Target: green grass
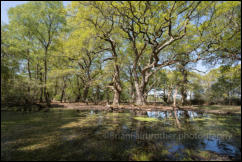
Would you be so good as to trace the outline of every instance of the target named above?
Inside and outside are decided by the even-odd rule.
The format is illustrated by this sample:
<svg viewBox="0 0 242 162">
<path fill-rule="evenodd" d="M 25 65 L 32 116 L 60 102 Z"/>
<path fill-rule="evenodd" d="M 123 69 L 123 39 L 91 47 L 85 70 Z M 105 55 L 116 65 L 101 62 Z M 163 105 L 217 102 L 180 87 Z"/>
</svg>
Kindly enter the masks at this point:
<svg viewBox="0 0 242 162">
<path fill-rule="evenodd" d="M 206 110 L 210 111 L 208 110 L 217 111 L 224 112 L 237 113 L 241 113 L 241 106 L 224 105 L 223 105 L 201 105 L 197 106 L 193 106 L 196 107 L 202 110 Z"/>
<path fill-rule="evenodd" d="M 129 159 L 131 152 L 124 153 L 128 149 L 122 148 L 127 146 L 131 147 L 130 141 L 111 140 L 104 138 L 105 133 L 109 132 L 117 132 L 120 128 L 120 123 L 125 122 L 128 127 L 130 122 L 127 113 L 120 114 L 114 113 L 94 114 L 90 114 L 90 111 L 84 111 L 78 112 L 74 110 L 65 111 L 61 111 L 58 109 L 54 109 L 48 112 L 1 112 L 1 159 L 6 161 L 17 160 L 25 161 L 40 160 L 116 160 L 120 160 Z M 142 160 L 147 159 L 146 154 L 142 154 L 135 157 L 133 157 Z M 103 125 L 99 125 L 99 121 L 103 121 Z"/>
<path fill-rule="evenodd" d="M 143 121 L 148 122 L 155 122 L 160 120 L 156 118 L 142 117 L 134 117 L 135 120 Z"/>
<path fill-rule="evenodd" d="M 77 144 L 86 141 L 89 137 L 84 129 L 87 129 L 90 131 L 95 128 L 93 123 L 96 122 L 94 117 L 93 120 L 85 120 L 85 122 L 74 117 L 78 117 L 78 113 L 71 111 L 65 111 L 64 113 L 54 112 L 36 112 L 32 113 L 10 112 L 6 112 L 2 113 L 1 130 L 1 160 L 55 160 L 64 158 L 72 160 L 70 152 L 71 149 L 75 155 L 74 149 L 76 151 L 80 150 L 79 155 L 84 155 L 85 149 L 80 149 L 81 147 Z M 80 134 L 80 128 L 84 130 Z M 74 155 L 73 155 L 73 159 L 78 158 Z"/>
</svg>

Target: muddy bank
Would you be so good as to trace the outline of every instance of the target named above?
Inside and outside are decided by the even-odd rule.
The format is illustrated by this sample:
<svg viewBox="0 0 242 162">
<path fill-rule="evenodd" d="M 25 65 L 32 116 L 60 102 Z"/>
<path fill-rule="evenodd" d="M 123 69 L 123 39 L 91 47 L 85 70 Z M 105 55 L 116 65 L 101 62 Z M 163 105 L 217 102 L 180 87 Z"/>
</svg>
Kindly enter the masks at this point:
<svg viewBox="0 0 242 162">
<path fill-rule="evenodd" d="M 174 110 L 174 107 L 170 106 L 158 105 L 153 105 L 137 106 L 130 104 L 116 106 L 101 104 L 97 105 L 93 104 L 77 103 L 60 103 L 56 102 L 51 104 L 52 107 L 69 109 L 86 110 L 113 110 L 111 111 L 120 110 L 129 110 L 148 111 L 161 111 Z M 179 107 L 175 107 L 175 109 L 186 110 L 190 110 L 200 112 L 218 114 L 241 114 L 241 110 L 240 107 L 236 107 L 238 108 L 232 110 L 224 109 L 212 109 L 210 108 L 206 109 L 206 107 L 201 108 L 197 106 L 177 106 Z"/>
<path fill-rule="evenodd" d="M 190 110 L 203 113 L 222 114 L 241 114 L 241 107 L 237 106 L 237 107 L 230 108 L 229 106 L 201 106 L 180 106 L 176 107 L 170 106 L 160 105 L 162 104 L 152 105 L 138 106 L 130 104 L 122 104 L 118 106 L 114 106 L 105 104 L 98 104 L 98 105 L 91 103 L 87 104 L 83 103 L 69 103 L 51 102 L 51 107 L 47 107 L 44 103 L 39 103 L 35 105 L 22 106 L 8 107 L 2 107 L 1 110 L 3 111 L 7 110 L 24 111 L 46 111 L 46 112 L 53 108 L 63 109 L 78 110 L 98 110 L 119 111 L 127 110 L 144 111 L 170 111 L 175 109 L 184 110 Z"/>
<path fill-rule="evenodd" d="M 159 106 L 151 105 L 141 106 L 137 106 L 130 104 L 114 106 L 110 105 L 100 104 L 97 105 L 93 104 L 88 104 L 88 105 L 84 103 L 60 103 L 56 102 L 51 104 L 51 107 L 64 108 L 73 109 L 90 110 L 117 110 L 121 109 L 136 110 L 148 110 L 146 111 L 153 110 L 173 110 L 173 107 L 169 106 Z"/>
</svg>

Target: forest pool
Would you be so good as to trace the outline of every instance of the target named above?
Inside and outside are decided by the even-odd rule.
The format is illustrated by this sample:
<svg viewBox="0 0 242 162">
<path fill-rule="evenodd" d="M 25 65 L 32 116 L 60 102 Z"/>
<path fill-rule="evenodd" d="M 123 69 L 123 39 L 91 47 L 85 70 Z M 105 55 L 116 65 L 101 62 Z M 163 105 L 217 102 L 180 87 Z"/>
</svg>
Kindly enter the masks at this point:
<svg viewBox="0 0 242 162">
<path fill-rule="evenodd" d="M 117 112 L 88 110 L 90 111 L 65 110 L 53 109 L 49 112 L 17 112 L 1 111 L 1 160 L 236 160 L 241 159 L 241 115 L 220 115 L 200 113 L 192 111 L 121 111 Z"/>
</svg>

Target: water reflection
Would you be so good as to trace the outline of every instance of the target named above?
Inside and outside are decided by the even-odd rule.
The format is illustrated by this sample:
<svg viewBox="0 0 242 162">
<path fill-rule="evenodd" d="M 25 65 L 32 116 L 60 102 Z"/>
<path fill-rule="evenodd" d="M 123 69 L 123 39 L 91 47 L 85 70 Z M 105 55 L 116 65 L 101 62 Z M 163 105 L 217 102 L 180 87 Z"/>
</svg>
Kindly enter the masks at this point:
<svg viewBox="0 0 242 162">
<path fill-rule="evenodd" d="M 53 152 L 53 159 L 49 158 L 48 160 L 136 160 L 212 160 L 221 160 L 225 157 L 229 160 L 241 159 L 241 154 L 240 150 L 241 146 L 241 116 L 230 116 L 206 114 L 197 112 L 174 109 L 167 111 L 127 111 L 120 112 L 114 111 L 95 111 L 51 112 L 46 115 L 46 113 L 18 115 L 9 114 L 9 118 L 5 113 L 5 123 L 13 123 L 16 119 L 16 128 L 12 124 L 4 133 L 9 131 L 10 135 L 3 135 L 10 138 L 12 134 L 17 134 L 15 141 L 22 141 L 21 137 L 29 139 L 41 137 L 37 142 L 49 135 L 53 138 L 49 142 L 49 148 L 45 147 L 44 151 L 40 149 L 32 153 L 35 155 L 44 155 L 38 159 L 44 159 L 48 156 L 43 152 Z M 12 150 L 10 153 L 14 158 L 22 155 L 25 152 L 17 153 Z M 21 143 L 4 148 L 16 148 L 21 147 Z M 21 127 L 27 128 L 25 129 L 20 129 L 19 123 L 23 123 Z M 12 141 L 7 141 L 5 145 L 13 143 Z M 25 132 L 31 132 L 27 137 Z M 42 129 L 47 129 L 45 133 Z M 41 122 L 42 126 L 38 126 Z M 28 154 L 32 154 L 29 150 Z M 33 143 L 28 144 L 33 146 Z M 32 122 L 25 122 L 29 120 Z M 7 126 L 3 126 L 2 129 Z"/>
<path fill-rule="evenodd" d="M 198 114 L 197 112 L 191 111 L 177 110 L 178 109 L 171 111 L 172 110 L 166 111 L 147 111 L 147 116 L 151 118 L 156 118 L 167 119 L 171 117 L 176 117 L 171 115 L 174 113 L 176 113 L 178 119 L 183 118 L 194 118 L 203 116 L 203 113 Z"/>
<path fill-rule="evenodd" d="M 210 115 L 202 113 L 191 111 L 187 111 L 175 109 L 168 111 L 150 111 L 132 112 L 118 113 L 114 112 L 103 114 L 105 119 L 105 115 L 112 114 L 112 124 L 119 123 L 114 129 L 110 131 L 115 138 L 111 138 L 114 140 L 120 140 L 121 144 L 123 140 L 136 142 L 134 148 L 141 144 L 146 147 L 155 147 L 154 153 L 155 152 L 166 149 L 169 155 L 166 156 L 170 159 L 173 159 L 171 155 L 172 153 L 176 153 L 178 157 L 173 160 L 176 160 L 184 156 L 184 150 L 201 151 L 209 151 L 201 154 L 207 154 L 226 155 L 232 157 L 240 157 L 240 144 L 230 143 L 232 138 L 238 138 L 229 133 L 229 127 L 224 127 L 230 119 L 225 116 L 219 117 L 216 115 Z M 219 136 L 216 138 L 209 138 L 210 136 L 214 137 L 215 134 Z M 222 138 L 224 136 L 230 136 L 230 139 Z M 104 125 L 109 121 L 101 120 L 105 123 L 102 124 Z M 158 146 L 162 143 L 162 147 L 156 147 Z M 237 117 L 239 121 L 242 118 Z M 125 114 L 124 116 L 121 114 Z M 239 127 L 236 129 L 240 129 Z"/>
<path fill-rule="evenodd" d="M 181 116 L 181 112 L 180 112 L 175 109 L 172 111 L 174 111 L 174 115 L 176 122 L 177 127 L 180 129 L 181 127 L 180 122 L 178 118 Z M 178 114 L 178 115 L 177 116 L 177 114 Z"/>
</svg>

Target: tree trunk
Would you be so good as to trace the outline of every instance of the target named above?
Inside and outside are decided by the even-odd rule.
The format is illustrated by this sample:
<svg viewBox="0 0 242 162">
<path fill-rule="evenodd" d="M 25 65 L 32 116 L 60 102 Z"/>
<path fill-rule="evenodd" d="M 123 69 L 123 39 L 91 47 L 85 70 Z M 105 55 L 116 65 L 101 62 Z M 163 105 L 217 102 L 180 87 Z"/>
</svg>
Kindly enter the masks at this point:
<svg viewBox="0 0 242 162">
<path fill-rule="evenodd" d="M 135 83 L 131 82 L 130 93 L 131 99 L 130 97 L 130 102 L 133 103 L 135 102 L 135 97 L 136 99 L 135 93 L 135 89 L 134 84 Z"/>
<path fill-rule="evenodd" d="M 98 86 L 96 86 L 96 93 L 95 97 L 96 95 L 96 99 L 95 103 L 98 103 L 100 100 L 100 87 Z"/>
<path fill-rule="evenodd" d="M 177 127 L 180 128 L 181 128 L 179 120 L 177 116 L 177 113 L 175 107 L 173 110 L 176 121 Z"/>
<path fill-rule="evenodd" d="M 120 101 L 120 93 L 122 93 L 114 88 L 114 94 L 113 101 L 113 105 L 119 105 Z"/>
<path fill-rule="evenodd" d="M 81 98 L 81 89 L 82 88 L 78 87 L 78 92 L 77 96 L 75 100 L 75 102 L 80 102 Z"/>
<path fill-rule="evenodd" d="M 88 104 L 87 95 L 88 97 L 89 86 L 85 86 L 84 88 L 83 97 L 83 103 L 84 101 L 87 105 Z"/>
<path fill-rule="evenodd" d="M 28 58 L 27 61 L 27 66 L 29 77 L 30 82 L 31 80 L 31 75 L 30 66 L 30 62 Z M 29 94 L 30 94 L 30 83 L 28 86 L 28 90 Z M 28 53 L 29 55 L 29 52 Z M 30 95 L 30 96 L 31 96 L 32 95 Z"/>
<path fill-rule="evenodd" d="M 61 97 L 60 101 L 62 102 L 65 95 L 66 82 L 65 78 L 63 78 L 64 84 L 62 90 Z"/>
<path fill-rule="evenodd" d="M 181 101 L 182 105 L 186 105 L 187 103 L 186 99 L 187 97 L 187 88 L 186 90 L 188 81 L 187 79 L 188 73 L 186 69 L 186 67 L 187 63 L 185 62 L 181 62 L 181 66 L 179 70 L 182 74 L 183 78 L 180 87 L 181 85 L 181 93 L 182 99 Z"/>
<path fill-rule="evenodd" d="M 120 72 L 119 67 L 116 63 L 118 61 L 116 60 L 115 59 L 115 64 L 117 65 L 115 65 L 114 69 L 115 67 L 115 72 L 113 78 L 113 86 L 112 88 L 114 93 L 113 104 L 114 105 L 119 105 L 120 103 L 120 96 L 122 88 L 121 87 L 120 76 Z"/>
<path fill-rule="evenodd" d="M 175 89 L 175 92 L 173 96 L 173 107 L 176 107 L 176 102 L 177 90 L 177 86 Z"/>
<path fill-rule="evenodd" d="M 81 88 L 79 86 L 78 91 L 78 93 L 76 98 L 75 101 L 76 102 L 80 102 L 82 94 L 81 96 Z"/>
<path fill-rule="evenodd" d="M 108 86 L 111 87 L 114 93 L 113 104 L 119 104 L 120 100 L 120 94 L 122 90 L 121 86 L 120 77 L 120 69 L 118 61 L 118 54 L 116 50 L 116 42 L 109 37 L 105 37 L 104 40 L 110 43 L 111 49 L 112 49 L 111 51 L 114 63 L 114 68 L 113 81 L 112 86 Z M 116 92 L 117 91 L 119 92 Z"/>
<path fill-rule="evenodd" d="M 44 67 L 45 72 L 44 70 L 45 74 L 44 72 L 45 76 L 44 74 L 45 77 L 44 78 L 44 85 L 45 83 L 44 87 L 44 91 L 45 99 L 47 105 L 50 106 L 49 94 L 47 88 L 47 58 L 48 48 L 45 48 L 45 52 Z"/>
<path fill-rule="evenodd" d="M 148 73 L 147 71 L 142 73 L 142 79 L 140 84 L 139 81 L 138 75 L 136 70 L 137 66 L 135 63 L 133 70 L 134 81 L 136 96 L 136 100 L 135 104 L 138 105 L 146 105 L 145 92 L 147 92 L 148 93 L 146 89 L 146 87 L 150 77 L 154 74 L 152 73 Z"/>
<path fill-rule="evenodd" d="M 43 78 L 42 73 L 41 71 L 40 73 L 40 82 L 41 86 L 40 91 L 41 91 L 40 98 L 40 102 L 43 102 L 43 89 L 42 84 L 43 86 L 43 81 L 42 76 Z"/>
<path fill-rule="evenodd" d="M 58 84 L 58 80 L 56 78 L 55 87 L 54 96 L 58 95 L 57 94 Z"/>
<path fill-rule="evenodd" d="M 139 85 L 137 81 L 135 81 L 136 99 L 135 104 L 138 105 L 145 105 L 145 100 L 143 91 L 141 90 Z"/>
<path fill-rule="evenodd" d="M 78 91 L 75 101 L 76 102 L 80 102 L 81 96 L 81 88 L 78 76 L 77 76 L 76 80 L 77 78 L 77 83 Z"/>
<path fill-rule="evenodd" d="M 182 103 L 182 105 L 186 105 L 187 104 L 186 97 L 187 99 L 187 94 L 184 86 L 182 86 L 181 89 Z"/>
<path fill-rule="evenodd" d="M 28 70 L 29 78 L 31 81 L 31 75 L 30 66 L 30 62 L 28 58 L 27 62 L 27 66 Z"/>
<path fill-rule="evenodd" d="M 147 103 L 148 101 L 147 102 L 148 96 L 148 92 L 145 92 L 144 95 L 144 102 Z"/>
<path fill-rule="evenodd" d="M 171 103 L 171 89 L 168 90 L 167 98 L 167 102 L 168 104 Z"/>
<path fill-rule="evenodd" d="M 81 96 L 82 95 L 78 94 L 75 100 L 75 102 L 80 102 Z"/>
<path fill-rule="evenodd" d="M 134 103 L 136 98 L 135 92 L 136 91 L 132 90 L 131 101 L 133 103 Z"/>
<path fill-rule="evenodd" d="M 167 99 L 166 90 L 164 87 L 163 92 L 164 92 L 163 96 L 163 100 L 166 104 L 167 103 Z"/>
<path fill-rule="evenodd" d="M 136 96 L 135 95 L 135 88 L 133 79 L 133 75 L 132 68 L 129 66 L 128 65 L 129 70 L 128 68 L 129 74 L 129 81 L 131 86 L 130 89 L 130 95 L 131 97 L 129 102 L 134 103 L 135 101 Z"/>
</svg>

